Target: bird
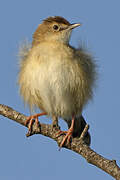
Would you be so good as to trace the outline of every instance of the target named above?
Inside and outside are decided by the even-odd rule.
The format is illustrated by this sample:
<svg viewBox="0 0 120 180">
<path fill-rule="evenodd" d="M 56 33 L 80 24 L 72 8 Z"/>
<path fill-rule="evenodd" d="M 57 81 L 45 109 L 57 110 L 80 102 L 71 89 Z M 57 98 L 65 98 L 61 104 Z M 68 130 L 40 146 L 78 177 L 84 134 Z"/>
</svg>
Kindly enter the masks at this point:
<svg viewBox="0 0 120 180">
<path fill-rule="evenodd" d="M 25 103 L 29 105 L 30 110 L 33 111 L 36 107 L 40 109 L 41 113 L 35 114 L 30 116 L 26 118 L 25 124 L 28 124 L 28 131 L 31 132 L 32 124 L 34 118 L 36 125 L 39 125 L 38 116 L 46 115 L 52 118 L 52 123 L 53 127 L 58 125 L 59 118 L 64 119 L 67 124 L 69 129 L 66 131 L 60 131 L 58 135 L 65 134 L 65 136 L 60 144 L 60 148 L 64 146 L 65 142 L 69 143 L 71 138 L 74 136 L 79 136 L 83 130 L 86 123 L 82 115 L 83 110 L 88 101 L 92 99 L 93 95 L 93 88 L 95 84 L 96 74 L 96 65 L 94 59 L 90 53 L 85 50 L 81 47 L 76 48 L 70 45 L 70 40 L 71 34 L 74 28 L 81 26 L 81 23 L 71 23 L 63 17 L 59 16 L 50 16 L 42 21 L 38 26 L 33 35 L 32 43 L 30 43 L 30 46 L 24 46 L 21 50 L 19 54 L 20 58 L 20 68 L 18 76 L 18 83 L 20 91 L 20 94 L 23 98 Z M 90 135 L 88 132 L 86 135 L 86 144 L 90 145 Z"/>
</svg>

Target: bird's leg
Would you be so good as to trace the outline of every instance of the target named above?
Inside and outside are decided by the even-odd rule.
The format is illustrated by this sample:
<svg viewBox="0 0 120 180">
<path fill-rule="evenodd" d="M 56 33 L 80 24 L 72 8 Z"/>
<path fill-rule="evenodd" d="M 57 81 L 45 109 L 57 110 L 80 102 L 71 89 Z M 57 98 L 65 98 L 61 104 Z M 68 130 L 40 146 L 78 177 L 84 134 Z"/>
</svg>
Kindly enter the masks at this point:
<svg viewBox="0 0 120 180">
<path fill-rule="evenodd" d="M 66 134 L 62 141 L 60 145 L 60 149 L 61 149 L 67 139 L 67 145 L 69 143 L 73 132 L 74 125 L 74 121 L 75 117 L 73 115 L 72 120 L 72 122 L 70 128 L 69 127 L 68 131 L 61 131 L 61 129 L 58 133 L 58 135 Z"/>
<path fill-rule="evenodd" d="M 47 115 L 47 113 L 46 112 L 43 112 L 43 113 L 38 113 L 39 114 L 31 115 L 31 116 L 27 117 L 26 121 L 25 121 L 25 125 L 27 125 L 28 124 L 28 131 L 31 132 L 32 125 L 34 121 L 34 119 L 37 126 L 39 126 L 39 121 L 38 121 L 38 117 L 43 115 Z M 29 124 L 28 123 L 29 123 Z"/>
<path fill-rule="evenodd" d="M 58 124 L 58 117 L 54 116 L 52 116 L 52 127 L 54 128 L 55 127 L 59 127 Z"/>
</svg>

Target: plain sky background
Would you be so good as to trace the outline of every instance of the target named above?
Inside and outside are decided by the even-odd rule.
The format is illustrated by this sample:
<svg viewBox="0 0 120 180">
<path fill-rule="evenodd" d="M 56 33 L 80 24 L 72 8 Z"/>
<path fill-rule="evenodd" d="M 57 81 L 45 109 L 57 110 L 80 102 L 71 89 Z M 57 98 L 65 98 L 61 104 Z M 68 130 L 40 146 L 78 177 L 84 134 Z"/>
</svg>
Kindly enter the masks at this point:
<svg viewBox="0 0 120 180">
<path fill-rule="evenodd" d="M 79 22 L 83 24 L 81 27 L 75 29 L 72 35 L 71 44 L 77 47 L 81 41 L 85 44 L 87 48 L 93 55 L 97 61 L 99 72 L 99 78 L 97 82 L 97 88 L 94 94 L 94 100 L 85 108 L 83 113 L 90 127 L 90 131 L 92 139 L 91 147 L 97 152 L 109 159 L 116 159 L 118 164 L 120 165 L 120 88 L 120 0 L 78 0 L 74 1 L 56 0 L 46 1 L 34 0 L 0 0 L 0 103 L 13 107 L 16 110 L 29 116 L 29 112 L 28 108 L 24 108 L 23 102 L 18 92 L 17 82 L 18 64 L 18 60 L 17 56 L 19 44 L 25 39 L 32 40 L 32 34 L 43 19 L 49 16 L 59 15 L 64 17 L 72 23 Z M 104 172 L 92 165 L 88 164 L 84 158 L 77 154 L 64 148 L 59 151 L 56 142 L 46 137 L 40 135 L 36 135 L 29 138 L 25 136 L 27 129 L 16 123 L 4 117 L 0 116 L 0 180 L 35 180 L 33 179 L 45 180 L 49 179 L 56 180 L 65 180 L 82 179 L 86 180 L 90 179 L 99 180 L 103 179 L 108 180 L 112 180 L 113 178 Z M 51 123 L 51 120 L 46 118 L 41 118 L 43 123 Z M 64 122 L 60 121 L 61 128 L 67 128 Z"/>
</svg>

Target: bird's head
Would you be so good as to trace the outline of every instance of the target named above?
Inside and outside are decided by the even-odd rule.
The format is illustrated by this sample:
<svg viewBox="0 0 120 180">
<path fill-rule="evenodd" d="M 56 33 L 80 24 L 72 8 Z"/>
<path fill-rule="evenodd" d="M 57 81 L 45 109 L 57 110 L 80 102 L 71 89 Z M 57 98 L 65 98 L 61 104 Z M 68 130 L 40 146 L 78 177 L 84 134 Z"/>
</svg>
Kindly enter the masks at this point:
<svg viewBox="0 0 120 180">
<path fill-rule="evenodd" d="M 64 43 L 66 43 L 66 45 L 69 41 L 72 30 L 73 29 L 81 25 L 82 24 L 77 23 L 71 24 L 65 19 L 63 17 L 57 16 L 53 16 L 55 17 L 48 17 L 47 19 L 43 20 L 43 23 L 39 25 L 34 34 L 33 35 L 33 40 L 32 44 L 33 46 L 45 41 L 58 41 Z"/>
</svg>

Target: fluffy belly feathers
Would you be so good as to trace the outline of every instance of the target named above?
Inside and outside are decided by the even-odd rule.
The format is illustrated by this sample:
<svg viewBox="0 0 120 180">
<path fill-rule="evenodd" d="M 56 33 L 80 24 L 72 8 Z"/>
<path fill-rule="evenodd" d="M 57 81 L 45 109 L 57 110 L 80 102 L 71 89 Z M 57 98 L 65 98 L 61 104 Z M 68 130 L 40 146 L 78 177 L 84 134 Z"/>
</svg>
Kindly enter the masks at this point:
<svg viewBox="0 0 120 180">
<path fill-rule="evenodd" d="M 27 92 L 27 101 L 31 108 L 33 105 L 38 106 L 41 110 L 45 111 L 49 116 L 55 115 L 59 117 L 66 118 L 70 118 L 73 114 L 78 115 L 81 113 L 84 99 L 83 97 L 84 95 L 83 91 L 84 87 L 82 87 L 83 80 L 82 77 L 82 73 L 78 68 L 77 64 L 71 64 L 59 61 L 55 64 L 54 61 L 52 61 L 47 63 L 41 63 L 41 64 L 37 66 L 36 70 L 35 71 L 33 66 L 31 66 L 31 71 L 29 72 L 25 71 L 24 76 L 24 78 L 26 82 L 28 87 L 27 88 L 24 92 L 23 97 L 26 98 L 25 95 Z M 28 74 L 26 77 L 25 74 L 29 73 L 29 80 L 28 78 Z"/>
</svg>

